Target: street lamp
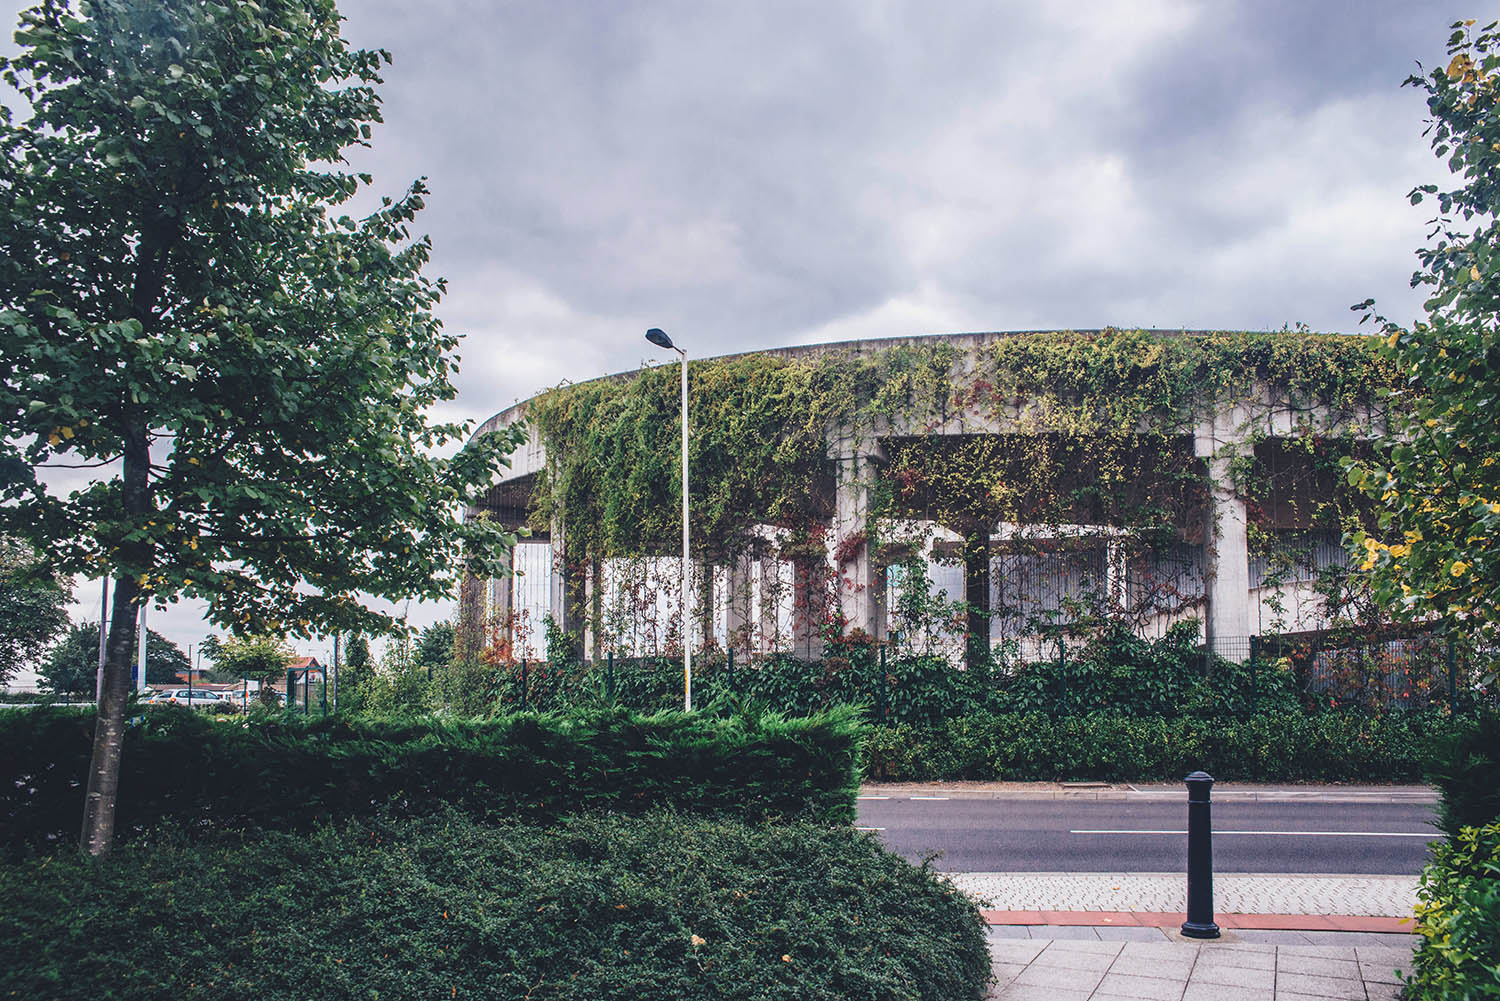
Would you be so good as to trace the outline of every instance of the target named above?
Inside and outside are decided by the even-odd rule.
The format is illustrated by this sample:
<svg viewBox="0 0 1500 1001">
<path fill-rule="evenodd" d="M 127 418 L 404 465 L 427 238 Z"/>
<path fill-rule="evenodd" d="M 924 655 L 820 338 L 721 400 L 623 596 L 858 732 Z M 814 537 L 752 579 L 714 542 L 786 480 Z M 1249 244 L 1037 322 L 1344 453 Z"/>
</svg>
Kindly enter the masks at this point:
<svg viewBox="0 0 1500 1001">
<path fill-rule="evenodd" d="M 682 634 L 684 646 L 684 710 L 692 710 L 692 672 L 690 614 L 690 588 L 691 580 L 689 546 L 689 476 L 688 445 L 689 427 L 686 352 L 674 344 L 669 336 L 660 328 L 651 328 L 646 333 L 647 340 L 660 347 L 678 352 L 681 360 L 682 490 L 682 557 L 681 574 Z"/>
</svg>

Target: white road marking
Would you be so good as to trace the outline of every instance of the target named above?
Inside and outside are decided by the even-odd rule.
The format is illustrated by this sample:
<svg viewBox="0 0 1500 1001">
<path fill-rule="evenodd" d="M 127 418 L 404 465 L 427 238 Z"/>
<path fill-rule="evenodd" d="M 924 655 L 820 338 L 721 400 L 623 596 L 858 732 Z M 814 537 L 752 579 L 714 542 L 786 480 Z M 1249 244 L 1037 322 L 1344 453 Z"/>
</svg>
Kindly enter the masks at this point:
<svg viewBox="0 0 1500 1001">
<path fill-rule="evenodd" d="M 887 830 L 883 827 L 876 827 L 856 826 L 854 829 L 858 831 L 877 832 Z"/>
<path fill-rule="evenodd" d="M 946 801 L 950 799 L 950 797 L 944 796 L 911 796 L 910 800 L 941 801 Z"/>
<path fill-rule="evenodd" d="M 1289 836 L 1344 837 L 1396 837 L 1419 838 L 1433 840 L 1440 836 L 1436 833 L 1327 831 L 1230 830 L 1213 830 L 1213 835 L 1241 835 L 1256 836 L 1279 835 Z M 1187 830 L 1070 830 L 1070 834 L 1091 835 L 1187 835 Z"/>
<path fill-rule="evenodd" d="M 891 797 L 883 795 L 859 795 L 856 799 L 863 800 L 887 800 Z"/>
</svg>

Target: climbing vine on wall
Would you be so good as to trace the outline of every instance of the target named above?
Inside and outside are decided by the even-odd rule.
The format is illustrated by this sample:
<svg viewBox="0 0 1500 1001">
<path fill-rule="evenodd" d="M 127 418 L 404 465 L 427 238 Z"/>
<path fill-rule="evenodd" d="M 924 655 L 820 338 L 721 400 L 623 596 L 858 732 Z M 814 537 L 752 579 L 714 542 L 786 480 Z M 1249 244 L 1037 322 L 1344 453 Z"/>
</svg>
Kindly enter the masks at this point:
<svg viewBox="0 0 1500 1001">
<path fill-rule="evenodd" d="M 1288 331 L 1269 333 L 1166 333 L 1110 330 L 995 335 L 967 352 L 949 340 L 919 340 L 867 354 L 834 348 L 818 354 L 756 354 L 690 363 L 692 496 L 695 550 L 702 560 L 719 564 L 755 546 L 771 525 L 801 537 L 832 518 L 837 452 L 879 443 L 881 458 L 870 481 L 870 516 L 860 539 L 894 563 L 915 543 L 901 525 L 925 520 L 964 535 L 986 534 L 998 521 L 1033 525 L 1105 525 L 1143 550 L 1171 538 L 1200 543 L 1206 467 L 1193 441 L 1208 421 L 1214 436 L 1232 438 L 1234 488 L 1250 502 L 1252 546 L 1270 547 L 1291 528 L 1335 530 L 1356 511 L 1348 491 L 1319 494 L 1326 471 L 1384 425 L 1377 390 L 1397 383 L 1396 373 L 1367 338 Z M 547 449 L 548 466 L 533 497 L 532 524 L 541 529 L 563 516 L 570 551 L 605 559 L 672 552 L 679 536 L 679 400 L 675 365 L 555 389 L 533 400 L 528 414 Z M 1309 461 L 1270 467 L 1272 431 L 1309 443 Z M 1289 522 L 1278 502 L 1310 496 Z M 829 538 L 830 548 L 857 549 L 849 538 Z"/>
</svg>

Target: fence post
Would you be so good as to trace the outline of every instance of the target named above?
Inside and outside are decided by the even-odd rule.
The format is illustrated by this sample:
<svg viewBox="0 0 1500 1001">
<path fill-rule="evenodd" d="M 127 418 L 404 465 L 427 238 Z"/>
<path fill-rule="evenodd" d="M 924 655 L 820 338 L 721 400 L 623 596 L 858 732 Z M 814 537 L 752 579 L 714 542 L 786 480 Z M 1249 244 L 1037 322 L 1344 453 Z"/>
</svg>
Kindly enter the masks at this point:
<svg viewBox="0 0 1500 1001">
<path fill-rule="evenodd" d="M 1220 931 L 1213 919 L 1212 833 L 1210 791 L 1215 780 L 1204 771 L 1196 771 L 1184 779 L 1188 789 L 1188 856 L 1186 921 L 1181 925 L 1181 933 L 1187 937 L 1208 939 L 1220 937 Z"/>
<path fill-rule="evenodd" d="M 1447 640 L 1446 656 L 1448 673 L 1449 705 L 1450 716 L 1457 713 L 1457 688 L 1456 655 L 1454 639 L 1450 636 Z"/>
<path fill-rule="evenodd" d="M 523 657 L 521 664 L 521 707 L 522 711 L 526 711 L 528 707 L 528 694 L 527 690 L 528 682 L 528 659 Z"/>
<path fill-rule="evenodd" d="M 607 698 L 612 702 L 614 698 L 614 653 L 612 649 L 607 655 L 606 686 L 606 690 Z"/>
<path fill-rule="evenodd" d="M 881 723 L 885 722 L 887 714 L 887 682 L 886 647 L 883 643 L 880 648 L 878 687 L 878 716 Z"/>
<path fill-rule="evenodd" d="M 1249 640 L 1250 664 L 1250 679 L 1249 714 L 1254 715 L 1256 708 L 1258 681 L 1258 664 L 1260 648 L 1260 636 L 1252 635 Z"/>
</svg>

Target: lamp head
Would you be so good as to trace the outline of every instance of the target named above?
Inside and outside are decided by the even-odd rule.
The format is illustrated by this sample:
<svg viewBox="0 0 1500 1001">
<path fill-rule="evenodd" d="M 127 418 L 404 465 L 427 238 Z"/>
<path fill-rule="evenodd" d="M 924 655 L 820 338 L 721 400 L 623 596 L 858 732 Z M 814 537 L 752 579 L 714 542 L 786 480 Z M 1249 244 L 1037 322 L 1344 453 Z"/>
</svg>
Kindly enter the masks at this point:
<svg viewBox="0 0 1500 1001">
<path fill-rule="evenodd" d="M 667 349 L 676 349 L 669 336 L 661 328 L 651 328 L 646 333 L 647 340 L 660 347 Z"/>
</svg>

